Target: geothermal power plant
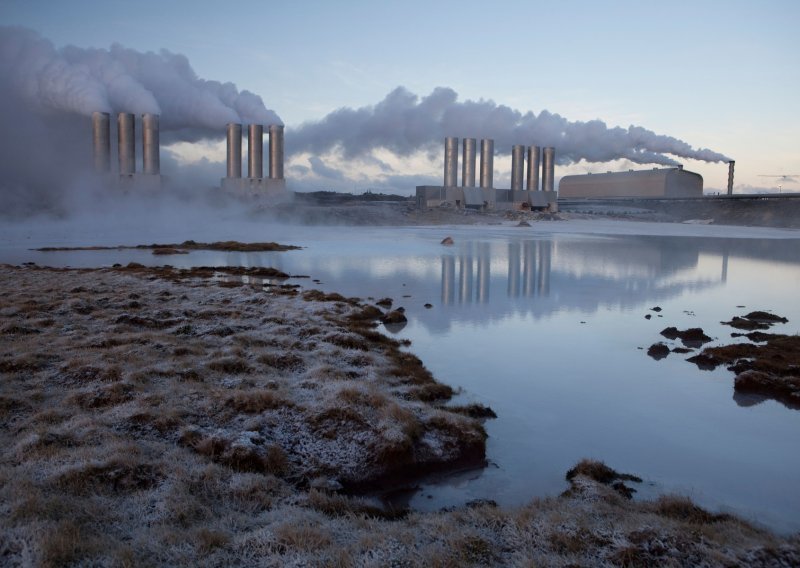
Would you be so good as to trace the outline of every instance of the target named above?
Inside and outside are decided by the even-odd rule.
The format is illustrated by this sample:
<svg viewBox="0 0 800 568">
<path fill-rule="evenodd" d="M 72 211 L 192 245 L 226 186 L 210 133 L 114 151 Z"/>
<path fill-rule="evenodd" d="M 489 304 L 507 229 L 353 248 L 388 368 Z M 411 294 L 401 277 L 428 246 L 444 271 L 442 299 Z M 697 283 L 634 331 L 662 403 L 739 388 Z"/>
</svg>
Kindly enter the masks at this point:
<svg viewBox="0 0 800 568">
<path fill-rule="evenodd" d="M 480 157 L 480 186 L 476 188 L 476 158 L 477 140 L 473 138 L 463 138 L 463 148 L 460 186 L 457 178 L 458 168 L 459 138 L 449 137 L 444 140 L 444 177 L 442 186 L 416 186 L 416 198 L 418 207 L 433 207 L 447 205 L 459 208 L 490 209 L 547 208 L 554 211 L 557 207 L 557 195 L 554 189 L 555 148 L 549 147 L 528 146 L 527 151 L 527 169 L 525 165 L 526 147 L 522 145 L 512 146 L 511 188 L 494 188 L 494 139 L 482 139 Z"/>
<path fill-rule="evenodd" d="M 118 176 L 113 176 L 111 164 L 111 114 L 104 112 L 93 112 L 92 117 L 93 167 L 97 175 L 104 176 L 124 190 L 159 190 L 164 182 L 160 172 L 160 138 L 159 115 L 146 113 L 141 115 L 142 171 L 136 172 L 136 116 L 131 113 L 117 113 L 117 128 Z M 284 175 L 284 125 L 268 125 L 269 144 L 268 177 L 263 176 L 263 145 L 264 125 L 252 124 L 247 126 L 248 142 L 248 160 L 247 177 L 242 177 L 242 138 L 243 128 L 241 124 L 230 123 L 226 126 L 227 140 L 227 175 L 221 179 L 221 190 L 235 195 L 254 197 L 266 197 L 282 199 L 291 198 L 291 193 L 287 191 Z"/>
</svg>

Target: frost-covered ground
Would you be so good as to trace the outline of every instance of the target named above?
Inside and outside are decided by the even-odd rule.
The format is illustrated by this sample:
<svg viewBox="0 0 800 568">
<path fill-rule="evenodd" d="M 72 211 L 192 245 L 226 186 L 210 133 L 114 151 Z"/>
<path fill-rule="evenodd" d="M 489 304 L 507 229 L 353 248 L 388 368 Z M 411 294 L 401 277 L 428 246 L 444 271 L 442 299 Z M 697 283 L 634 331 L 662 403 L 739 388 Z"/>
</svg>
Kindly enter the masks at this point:
<svg viewBox="0 0 800 568">
<path fill-rule="evenodd" d="M 339 489 L 406 478 L 417 471 L 482 460 L 485 435 L 479 421 L 464 415 L 465 409 L 442 409 L 452 390 L 436 382 L 416 358 L 373 328 L 376 308 L 338 296 L 242 283 L 248 276 L 211 277 L 206 273 L 160 269 L 63 270 L 3 266 L 0 271 L 0 553 L 3 565 L 315 565 L 694 565 L 797 565 L 800 561 L 800 540 L 774 536 L 730 517 L 705 514 L 684 500 L 666 498 L 654 503 L 634 503 L 585 478 L 577 477 L 570 493 L 505 510 L 484 502 L 455 511 L 421 514 L 381 510 L 370 500 L 346 495 Z"/>
</svg>

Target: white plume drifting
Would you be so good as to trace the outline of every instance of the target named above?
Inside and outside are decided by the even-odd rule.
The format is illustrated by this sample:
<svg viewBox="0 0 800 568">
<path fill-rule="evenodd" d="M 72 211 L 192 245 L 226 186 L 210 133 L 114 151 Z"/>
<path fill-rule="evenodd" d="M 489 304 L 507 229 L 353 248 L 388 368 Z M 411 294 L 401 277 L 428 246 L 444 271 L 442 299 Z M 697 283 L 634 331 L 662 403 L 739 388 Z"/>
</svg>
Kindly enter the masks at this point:
<svg viewBox="0 0 800 568">
<path fill-rule="evenodd" d="M 329 114 L 320 121 L 303 124 L 286 135 L 288 153 L 305 152 L 320 154 L 338 147 L 348 157 L 363 156 L 376 147 L 382 147 L 401 155 L 407 155 L 425 146 L 440 145 L 445 136 L 494 138 L 497 151 L 509 153 L 513 143 L 556 147 L 558 163 L 576 162 L 582 159 L 591 162 L 602 162 L 625 158 L 635 163 L 673 165 L 677 163 L 671 156 L 713 162 L 728 161 L 727 157 L 707 149 L 695 149 L 685 142 L 636 126 L 610 128 L 600 120 L 571 122 L 557 114 L 544 111 L 536 115 L 531 112 L 526 113 L 486 100 L 458 102 L 456 92 L 448 88 L 436 88 L 428 96 L 420 97 L 399 86 L 376 105 L 357 108 L 341 108 Z"/>
<path fill-rule="evenodd" d="M 0 27 L 0 82 L 6 83 L 22 101 L 40 112 L 69 112 L 89 115 L 94 111 L 143 113 L 147 112 L 160 114 L 162 130 L 207 129 L 209 135 L 219 136 L 227 122 L 282 124 L 276 113 L 266 108 L 260 96 L 245 90 L 239 91 L 234 84 L 199 79 L 185 56 L 167 51 L 141 53 L 115 44 L 109 49 L 85 49 L 72 46 L 57 50 L 51 42 L 28 29 L 12 27 Z"/>
</svg>

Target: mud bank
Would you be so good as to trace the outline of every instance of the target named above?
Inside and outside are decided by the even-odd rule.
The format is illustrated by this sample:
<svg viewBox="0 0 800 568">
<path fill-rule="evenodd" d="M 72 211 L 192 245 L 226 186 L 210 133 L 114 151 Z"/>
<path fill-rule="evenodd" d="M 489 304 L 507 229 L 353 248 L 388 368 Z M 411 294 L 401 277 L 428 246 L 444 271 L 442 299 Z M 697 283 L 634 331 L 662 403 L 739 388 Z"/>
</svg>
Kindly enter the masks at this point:
<svg viewBox="0 0 800 568">
<path fill-rule="evenodd" d="M 261 283 L 256 275 L 126 267 L 92 270 L 64 270 L 2 266 L 0 272 L 0 557 L 6 565 L 60 565 L 76 562 L 103 565 L 486 565 L 523 563 L 609 565 L 640 563 L 790 565 L 800 561 L 800 541 L 778 537 L 730 517 L 699 514 L 694 506 L 678 499 L 636 504 L 580 473 L 573 476 L 569 494 L 506 510 L 485 502 L 454 511 L 426 514 L 384 510 L 366 498 L 344 495 L 343 489 L 394 481 L 417 472 L 483 460 L 485 437 L 481 422 L 460 409 L 446 409 L 453 389 L 435 381 L 420 361 L 374 327 L 384 311 L 353 298 Z"/>
</svg>

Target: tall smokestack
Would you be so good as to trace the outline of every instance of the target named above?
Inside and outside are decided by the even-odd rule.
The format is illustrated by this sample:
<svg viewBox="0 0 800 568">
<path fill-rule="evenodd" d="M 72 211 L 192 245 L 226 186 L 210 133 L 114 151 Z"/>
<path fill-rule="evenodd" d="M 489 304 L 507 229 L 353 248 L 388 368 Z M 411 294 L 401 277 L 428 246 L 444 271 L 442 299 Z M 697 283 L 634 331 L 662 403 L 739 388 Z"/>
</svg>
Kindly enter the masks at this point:
<svg viewBox="0 0 800 568">
<path fill-rule="evenodd" d="M 527 180 L 527 190 L 532 191 L 539 191 L 540 164 L 540 148 L 537 146 L 530 146 L 528 149 Z"/>
<path fill-rule="evenodd" d="M 159 115 L 146 113 L 142 115 L 142 132 L 143 154 L 143 173 L 156 175 L 160 174 L 160 152 L 159 129 Z"/>
<path fill-rule="evenodd" d="M 118 141 L 119 175 L 131 175 L 135 173 L 135 118 L 134 114 L 128 113 L 118 113 Z"/>
<path fill-rule="evenodd" d="M 284 163 L 284 125 L 270 125 L 268 130 L 269 132 L 269 179 L 284 179 L 283 169 Z"/>
<path fill-rule="evenodd" d="M 242 178 L 242 125 L 235 123 L 228 123 L 226 127 L 227 139 L 227 178 Z"/>
<path fill-rule="evenodd" d="M 511 183 L 511 190 L 522 190 L 523 186 L 524 158 L 524 145 L 514 145 L 512 148 L 512 160 Z"/>
<path fill-rule="evenodd" d="M 481 188 L 493 188 L 493 173 L 494 141 L 493 139 L 481 139 L 480 182 Z"/>
<path fill-rule="evenodd" d="M 445 142 L 444 173 L 444 181 L 443 185 L 446 187 L 455 186 L 457 185 L 457 168 L 459 139 L 455 137 L 446 137 Z"/>
<path fill-rule="evenodd" d="M 554 191 L 554 171 L 555 149 L 552 147 L 545 147 L 543 150 L 542 184 L 543 191 Z"/>
<path fill-rule="evenodd" d="M 256 124 L 250 124 L 248 131 L 248 178 L 263 178 L 263 126 Z"/>
<path fill-rule="evenodd" d="M 464 138 L 463 143 L 462 170 L 462 187 L 475 187 L 476 143 L 476 138 Z"/>
<path fill-rule="evenodd" d="M 734 171 L 735 161 L 732 160 L 728 162 L 729 169 L 728 174 L 727 194 L 732 196 L 733 192 Z"/>
<path fill-rule="evenodd" d="M 92 117 L 93 157 L 94 171 L 98 173 L 105 173 L 110 171 L 110 117 L 109 113 L 99 112 L 93 112 Z"/>
</svg>

